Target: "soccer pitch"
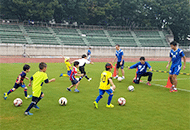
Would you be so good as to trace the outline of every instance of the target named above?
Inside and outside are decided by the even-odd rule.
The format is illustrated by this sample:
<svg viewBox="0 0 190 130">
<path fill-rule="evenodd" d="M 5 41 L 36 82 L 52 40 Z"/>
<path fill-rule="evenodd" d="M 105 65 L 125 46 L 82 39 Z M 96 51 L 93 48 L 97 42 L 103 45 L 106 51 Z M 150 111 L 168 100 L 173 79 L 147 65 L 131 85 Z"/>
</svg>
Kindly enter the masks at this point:
<svg viewBox="0 0 190 130">
<path fill-rule="evenodd" d="M 94 109 L 93 102 L 99 94 L 98 90 L 100 79 L 100 75 L 105 68 L 105 63 L 96 63 L 93 65 L 86 65 L 85 69 L 89 78 L 93 78 L 89 83 L 84 77 L 78 87 L 80 91 L 79 93 L 74 93 L 74 87 L 70 93 L 65 89 L 71 85 L 68 77 L 58 77 L 62 72 L 66 73 L 66 68 L 64 63 L 47 63 L 47 72 L 49 79 L 56 78 L 56 81 L 42 86 L 42 91 L 45 95 L 38 105 L 41 109 L 37 110 L 32 108 L 30 112 L 34 114 L 33 116 L 25 116 L 24 112 L 31 102 L 31 99 L 24 99 L 24 89 L 19 88 L 8 96 L 7 100 L 3 100 L 3 93 L 6 92 L 12 88 L 18 75 L 22 70 L 24 63 L 14 63 L 12 64 L 4 63 L 0 65 L 0 94 L 2 95 L 0 99 L 0 130 L 13 130 L 17 129 L 24 130 L 40 129 L 45 130 L 59 130 L 63 129 L 68 130 L 101 130 L 105 129 L 112 130 L 136 130 L 140 129 L 147 130 L 154 130 L 152 129 L 161 130 L 185 130 L 190 129 L 189 120 L 190 122 L 190 91 L 190 84 L 189 86 L 190 76 L 184 75 L 178 75 L 178 88 L 185 90 L 183 91 L 180 90 L 175 93 L 170 93 L 168 88 L 161 87 L 162 85 L 166 85 L 168 77 L 168 73 L 153 72 L 153 77 L 152 86 L 145 85 L 147 77 L 142 77 L 143 82 L 137 85 L 132 83 L 136 70 L 129 70 L 125 67 L 125 78 L 122 82 L 112 79 L 116 87 L 112 101 L 115 106 L 114 108 L 106 108 L 106 104 L 109 96 L 105 93 L 99 104 L 99 109 Z M 149 62 L 153 69 L 166 71 L 167 62 Z M 27 73 L 27 77 L 31 77 L 38 70 L 38 63 L 28 63 L 31 67 L 31 71 Z M 16 98 L 20 98 L 24 101 L 21 107 L 15 107 L 12 101 Z M 119 97 L 124 97 L 127 101 L 126 106 L 119 106 L 117 102 Z M 60 106 L 58 100 L 62 97 L 66 97 L 68 101 L 67 106 Z M 185 70 L 181 70 L 181 72 L 189 73 L 190 67 L 190 63 L 187 63 Z M 127 87 L 132 84 L 135 88 L 135 92 L 128 92 Z M 133 62 L 126 62 L 125 66 L 129 66 L 135 63 Z M 31 87 L 28 87 L 28 94 L 32 94 Z M 29 81 L 25 79 L 24 81 L 27 86 Z M 120 74 L 121 76 L 121 71 L 119 69 Z"/>
</svg>

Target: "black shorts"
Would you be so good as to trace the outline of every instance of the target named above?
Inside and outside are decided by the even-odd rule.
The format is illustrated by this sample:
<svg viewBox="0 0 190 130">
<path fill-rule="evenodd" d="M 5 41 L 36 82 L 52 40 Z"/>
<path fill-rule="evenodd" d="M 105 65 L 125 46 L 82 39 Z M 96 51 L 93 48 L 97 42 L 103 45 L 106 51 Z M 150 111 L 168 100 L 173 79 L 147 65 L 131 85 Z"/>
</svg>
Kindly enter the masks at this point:
<svg viewBox="0 0 190 130">
<path fill-rule="evenodd" d="M 119 61 L 118 63 L 117 61 L 117 65 L 116 68 L 119 69 L 121 67 L 122 70 L 124 67 L 124 60 L 121 66 Z"/>
<path fill-rule="evenodd" d="M 75 85 L 79 82 L 75 79 L 73 80 L 71 80 L 72 85 Z"/>
<path fill-rule="evenodd" d="M 14 86 L 12 87 L 16 89 L 18 88 L 21 87 L 23 88 L 27 86 L 23 83 L 24 84 L 21 83 L 17 84 L 16 82 Z"/>
<path fill-rule="evenodd" d="M 43 93 L 42 91 L 40 97 L 38 97 L 32 96 L 32 100 L 33 102 L 37 102 L 39 98 L 40 98 Z"/>
<path fill-rule="evenodd" d="M 84 69 L 84 66 L 80 66 L 79 69 L 81 73 L 82 74 L 86 75 L 86 73 Z"/>
</svg>

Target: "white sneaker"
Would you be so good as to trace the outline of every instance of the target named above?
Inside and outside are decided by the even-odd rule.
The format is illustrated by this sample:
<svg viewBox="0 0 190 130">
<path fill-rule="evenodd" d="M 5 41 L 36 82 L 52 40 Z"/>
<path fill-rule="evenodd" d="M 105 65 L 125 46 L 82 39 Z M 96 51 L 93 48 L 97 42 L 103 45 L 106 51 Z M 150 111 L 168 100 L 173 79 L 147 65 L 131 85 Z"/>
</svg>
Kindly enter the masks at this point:
<svg viewBox="0 0 190 130">
<path fill-rule="evenodd" d="M 92 79 L 93 78 L 89 78 L 88 81 L 91 81 Z"/>
<path fill-rule="evenodd" d="M 119 78 L 116 76 L 117 77 L 112 77 L 115 79 Z"/>
<path fill-rule="evenodd" d="M 124 77 L 122 77 L 122 80 L 126 78 Z"/>
</svg>

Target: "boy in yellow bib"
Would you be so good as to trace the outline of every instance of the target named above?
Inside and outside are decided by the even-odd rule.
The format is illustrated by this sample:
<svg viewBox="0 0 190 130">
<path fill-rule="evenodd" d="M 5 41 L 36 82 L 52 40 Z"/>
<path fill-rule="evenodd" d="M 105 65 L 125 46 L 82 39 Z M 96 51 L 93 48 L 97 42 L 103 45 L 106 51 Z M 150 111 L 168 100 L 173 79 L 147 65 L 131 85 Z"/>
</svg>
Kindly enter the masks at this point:
<svg viewBox="0 0 190 130">
<path fill-rule="evenodd" d="M 32 97 L 32 101 L 28 108 L 26 110 L 24 114 L 27 115 L 33 115 L 33 114 L 29 112 L 32 107 L 39 109 L 39 106 L 38 108 L 37 103 L 44 97 L 44 93 L 42 92 L 41 91 L 42 86 L 44 82 L 47 83 L 49 83 L 55 81 L 55 78 L 54 78 L 50 80 L 49 81 L 46 73 L 45 73 L 47 68 L 47 64 L 43 62 L 42 61 L 39 65 L 40 71 L 38 71 L 30 78 L 29 85 L 27 86 L 31 86 L 31 81 L 33 81 L 32 89 L 33 93 Z"/>
<path fill-rule="evenodd" d="M 116 88 L 112 80 L 112 75 L 111 71 L 112 69 L 112 65 L 109 63 L 108 62 L 105 66 L 106 71 L 103 71 L 101 75 L 101 79 L 99 89 L 99 95 L 94 102 L 95 109 L 96 108 L 98 108 L 98 104 L 99 100 L 103 97 L 103 95 L 105 92 L 109 95 L 107 105 L 106 103 L 106 107 L 111 108 L 115 107 L 113 106 L 115 105 L 111 104 L 111 102 L 113 95 L 113 91 L 115 88 Z M 113 90 L 111 89 L 110 88 L 110 84 L 112 85 L 113 89 Z"/>
</svg>

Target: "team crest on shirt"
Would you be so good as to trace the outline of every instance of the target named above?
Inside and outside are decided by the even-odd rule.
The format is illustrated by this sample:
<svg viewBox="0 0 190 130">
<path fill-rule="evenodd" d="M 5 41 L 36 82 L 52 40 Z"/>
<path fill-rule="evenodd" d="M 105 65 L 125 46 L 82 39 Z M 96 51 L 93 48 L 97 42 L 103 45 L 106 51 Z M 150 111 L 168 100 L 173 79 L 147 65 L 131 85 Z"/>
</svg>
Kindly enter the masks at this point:
<svg viewBox="0 0 190 130">
<path fill-rule="evenodd" d="M 139 67 L 140 70 L 142 67 L 142 65 L 137 66 Z"/>
</svg>

